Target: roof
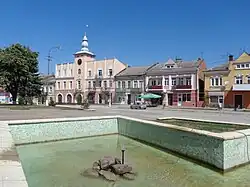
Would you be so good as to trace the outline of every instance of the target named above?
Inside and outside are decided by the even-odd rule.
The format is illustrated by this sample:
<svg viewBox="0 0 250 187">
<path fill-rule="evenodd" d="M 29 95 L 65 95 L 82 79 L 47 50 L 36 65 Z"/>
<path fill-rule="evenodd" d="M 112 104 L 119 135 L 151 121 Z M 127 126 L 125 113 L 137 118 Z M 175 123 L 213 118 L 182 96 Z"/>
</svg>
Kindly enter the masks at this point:
<svg viewBox="0 0 250 187">
<path fill-rule="evenodd" d="M 222 64 L 218 66 L 211 68 L 205 71 L 206 72 L 219 71 L 225 71 L 229 70 L 228 66 L 228 62 L 223 64 Z"/>
<path fill-rule="evenodd" d="M 147 75 L 162 75 L 166 74 L 167 75 L 172 74 L 185 73 L 189 73 L 197 71 L 197 67 L 198 67 L 200 63 L 199 62 L 201 61 L 183 61 L 176 63 L 172 64 L 173 63 L 169 63 L 169 59 L 167 62 L 158 64 L 158 65 L 150 69 L 147 73 Z M 171 65 L 174 65 L 174 67 L 168 68 L 166 67 L 171 64 Z"/>
<path fill-rule="evenodd" d="M 246 53 L 248 52 L 243 52 L 238 59 L 237 59 L 233 62 L 235 63 L 240 62 L 238 63 L 250 62 L 250 54 Z"/>
<path fill-rule="evenodd" d="M 116 77 L 121 76 L 136 76 L 145 74 L 148 69 L 149 68 L 152 66 L 139 66 L 137 67 L 129 67 L 125 69 L 116 75 Z"/>
</svg>

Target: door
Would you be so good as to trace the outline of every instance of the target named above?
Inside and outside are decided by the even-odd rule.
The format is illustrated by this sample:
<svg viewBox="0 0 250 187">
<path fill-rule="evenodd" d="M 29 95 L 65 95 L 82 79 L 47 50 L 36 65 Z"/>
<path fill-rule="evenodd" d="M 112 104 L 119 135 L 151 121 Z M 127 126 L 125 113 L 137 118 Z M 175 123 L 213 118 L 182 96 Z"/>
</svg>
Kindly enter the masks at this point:
<svg viewBox="0 0 250 187">
<path fill-rule="evenodd" d="M 127 104 L 130 105 L 131 103 L 131 94 L 128 94 L 127 97 Z"/>
<path fill-rule="evenodd" d="M 236 109 L 237 108 L 239 107 L 241 110 L 242 106 L 242 95 L 235 95 L 234 105 Z"/>
<path fill-rule="evenodd" d="M 182 94 L 178 94 L 178 106 L 182 106 Z"/>
<path fill-rule="evenodd" d="M 173 105 L 173 94 L 168 94 L 168 105 L 171 106 Z"/>
</svg>

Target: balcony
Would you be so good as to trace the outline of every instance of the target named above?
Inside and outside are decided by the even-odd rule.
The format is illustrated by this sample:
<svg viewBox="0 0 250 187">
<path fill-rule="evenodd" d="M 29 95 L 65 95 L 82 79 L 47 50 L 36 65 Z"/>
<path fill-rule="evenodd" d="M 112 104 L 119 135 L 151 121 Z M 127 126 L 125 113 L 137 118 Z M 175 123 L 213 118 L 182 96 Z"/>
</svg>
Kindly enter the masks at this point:
<svg viewBox="0 0 250 187">
<path fill-rule="evenodd" d="M 152 85 L 147 87 L 149 88 L 147 89 L 152 90 L 162 90 L 163 88 L 163 86 L 161 85 Z"/>
<path fill-rule="evenodd" d="M 234 84 L 233 87 L 233 91 L 250 91 L 250 84 Z"/>
<path fill-rule="evenodd" d="M 225 86 L 210 86 L 209 89 L 211 91 L 224 91 L 225 90 Z"/>
<path fill-rule="evenodd" d="M 95 91 L 96 89 L 96 87 L 88 87 L 88 89 L 87 87 L 88 91 Z"/>
<path fill-rule="evenodd" d="M 172 88 L 173 90 L 184 89 L 191 89 L 192 87 L 192 85 L 173 85 Z"/>
</svg>

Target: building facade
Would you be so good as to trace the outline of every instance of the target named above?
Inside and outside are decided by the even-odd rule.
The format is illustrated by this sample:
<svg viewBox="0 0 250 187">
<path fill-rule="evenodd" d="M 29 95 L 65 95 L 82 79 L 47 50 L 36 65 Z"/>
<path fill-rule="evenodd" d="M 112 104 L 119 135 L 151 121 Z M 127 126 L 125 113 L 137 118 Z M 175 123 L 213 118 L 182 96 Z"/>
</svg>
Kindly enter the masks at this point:
<svg viewBox="0 0 250 187">
<path fill-rule="evenodd" d="M 65 103 L 70 104 L 75 103 L 76 98 L 74 96 L 75 87 L 74 74 L 74 63 L 72 63 L 68 62 L 70 63 L 57 64 L 56 67 L 56 73 L 55 77 L 56 81 L 55 86 L 55 94 L 56 98 L 55 99 L 56 103 L 61 104 Z"/>
<path fill-rule="evenodd" d="M 198 107 L 203 105 L 204 101 L 204 79 L 203 70 L 206 69 L 206 64 L 204 60 L 199 58 L 200 59 L 190 62 L 186 62 L 179 59 L 174 60 L 170 59 L 165 63 L 161 63 L 150 69 L 146 74 L 146 92 L 154 93 L 162 96 L 161 98 L 154 101 L 160 104 L 164 104 L 167 106 L 187 106 Z"/>
<path fill-rule="evenodd" d="M 217 67 L 211 68 L 205 71 L 204 70 L 205 80 L 205 97 L 206 105 L 210 106 L 211 107 L 218 107 L 218 106 L 220 103 L 223 108 L 225 106 L 224 99 L 224 94 L 226 89 L 228 89 L 227 82 L 228 84 L 228 78 L 230 71 L 228 63 L 226 63 Z"/>
<path fill-rule="evenodd" d="M 116 92 L 116 97 L 115 102 L 121 104 L 130 104 L 136 101 L 140 95 L 144 94 L 145 90 L 145 83 L 146 73 L 149 69 L 153 67 L 154 65 L 150 66 L 140 67 L 129 67 L 125 69 L 119 73 L 115 76 Z"/>
<path fill-rule="evenodd" d="M 42 96 L 39 100 L 38 102 L 42 104 L 44 104 L 48 105 L 50 101 L 55 101 L 56 97 L 55 99 L 55 88 L 56 80 L 54 75 L 43 75 L 41 76 L 42 80 Z"/>
<path fill-rule="evenodd" d="M 209 104 L 218 103 L 222 103 L 224 107 L 235 108 L 250 108 L 250 55 L 244 51 L 235 61 L 231 54 L 228 61 L 225 65 L 219 67 L 213 68 L 205 72 L 205 80 L 206 90 L 207 96 L 209 100 Z M 217 91 L 212 94 L 212 89 L 217 89 Z"/>
<path fill-rule="evenodd" d="M 57 74 L 56 79 L 56 92 L 57 96 L 56 103 L 76 103 L 78 99 L 82 100 L 87 98 L 90 103 L 101 104 L 105 104 L 109 102 L 114 102 L 115 96 L 115 85 L 114 76 L 121 71 L 125 69 L 127 65 L 121 62 L 116 58 L 112 59 L 95 60 L 95 54 L 89 51 L 88 45 L 88 41 L 86 33 L 82 41 L 82 49 L 74 54 L 74 62 L 72 63 L 60 64 L 56 66 L 56 70 Z"/>
</svg>

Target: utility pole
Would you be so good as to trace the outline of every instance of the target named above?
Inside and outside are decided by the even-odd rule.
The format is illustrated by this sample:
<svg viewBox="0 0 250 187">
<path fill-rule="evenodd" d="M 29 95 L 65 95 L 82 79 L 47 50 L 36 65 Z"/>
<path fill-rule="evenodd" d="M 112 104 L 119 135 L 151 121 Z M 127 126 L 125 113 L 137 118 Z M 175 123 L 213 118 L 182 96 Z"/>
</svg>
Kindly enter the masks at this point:
<svg viewBox="0 0 250 187">
<path fill-rule="evenodd" d="M 49 50 L 47 59 L 48 61 L 48 76 L 50 73 L 50 64 L 52 60 L 52 58 L 51 54 L 53 51 L 54 50 L 61 50 L 61 46 L 54 46 L 56 47 L 51 47 Z"/>
</svg>

